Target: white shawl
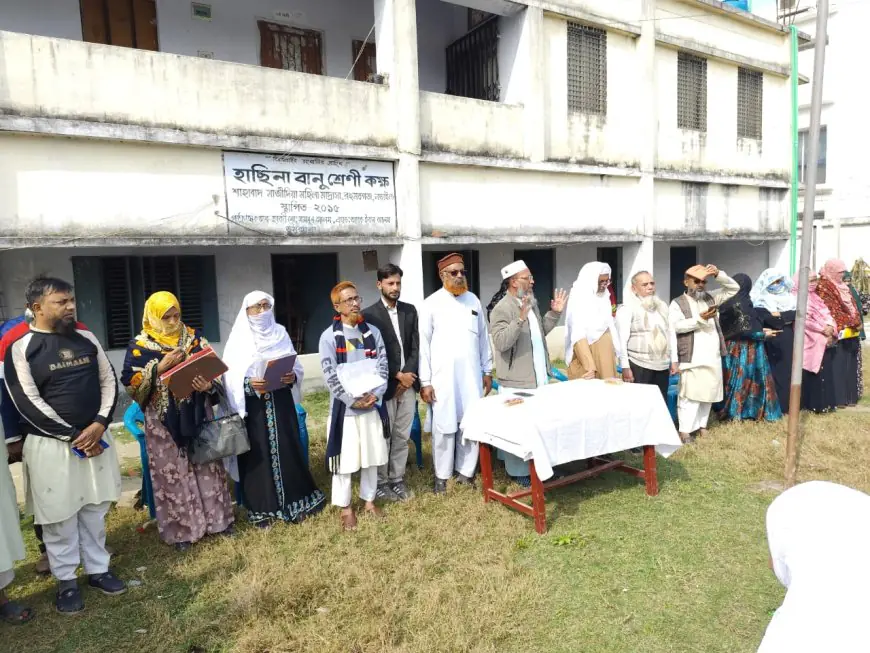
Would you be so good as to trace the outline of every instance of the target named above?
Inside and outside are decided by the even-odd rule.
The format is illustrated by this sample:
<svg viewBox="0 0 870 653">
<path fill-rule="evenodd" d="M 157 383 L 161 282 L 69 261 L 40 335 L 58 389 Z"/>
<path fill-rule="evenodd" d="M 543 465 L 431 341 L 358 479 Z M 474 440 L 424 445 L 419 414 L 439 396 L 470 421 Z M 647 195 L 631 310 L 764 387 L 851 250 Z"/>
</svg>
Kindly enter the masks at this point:
<svg viewBox="0 0 870 653">
<path fill-rule="evenodd" d="M 275 321 L 274 309 L 251 316 L 247 315 L 247 308 L 266 300 L 274 307 L 274 299 L 269 295 L 261 291 L 255 291 L 246 295 L 229 336 L 224 351 L 223 360 L 229 369 L 223 377 L 230 407 L 241 416 L 246 416 L 245 403 L 244 379 L 250 376 L 262 362 L 297 353 L 285 328 Z M 294 387 L 294 397 L 297 402 L 301 399 L 300 389 L 303 379 L 304 370 L 298 357 L 294 369 L 297 378 Z"/>
<path fill-rule="evenodd" d="M 615 328 L 609 292 L 605 290 L 603 295 L 598 294 L 598 279 L 600 275 L 612 273 L 609 264 L 598 262 L 591 262 L 582 267 L 572 287 L 568 302 L 566 320 L 565 359 L 567 365 L 573 360 L 573 348 L 576 343 L 584 339 L 591 345 L 598 341 L 609 329 L 615 348 L 618 342 L 615 332 Z"/>
<path fill-rule="evenodd" d="M 758 653 L 819 653 L 823 652 L 852 653 L 868 651 L 866 621 L 870 613 L 870 554 L 870 496 L 847 487 L 823 481 L 814 481 L 795 486 L 776 498 L 767 511 L 767 528 L 771 559 L 776 576 L 787 589 L 786 597 L 769 624 Z"/>
</svg>

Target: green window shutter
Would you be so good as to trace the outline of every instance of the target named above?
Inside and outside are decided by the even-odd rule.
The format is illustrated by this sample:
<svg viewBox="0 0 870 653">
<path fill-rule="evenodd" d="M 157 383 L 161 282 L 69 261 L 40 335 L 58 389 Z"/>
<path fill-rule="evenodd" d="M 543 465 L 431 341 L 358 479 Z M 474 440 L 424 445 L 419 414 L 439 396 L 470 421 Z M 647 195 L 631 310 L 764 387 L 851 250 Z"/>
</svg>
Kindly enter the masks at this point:
<svg viewBox="0 0 870 653">
<path fill-rule="evenodd" d="M 100 257 L 87 256 L 89 257 L 72 257 L 72 261 L 76 301 L 77 319 L 86 325 L 91 332 L 96 336 L 104 348 L 108 348 L 105 304 L 103 288 L 103 269 Z"/>
<path fill-rule="evenodd" d="M 215 260 L 213 256 L 182 256 L 177 258 L 178 264 L 178 297 L 182 307 L 182 318 L 187 325 L 202 329 L 206 339 L 212 342 L 220 342 L 220 328 L 217 295 Z"/>
</svg>

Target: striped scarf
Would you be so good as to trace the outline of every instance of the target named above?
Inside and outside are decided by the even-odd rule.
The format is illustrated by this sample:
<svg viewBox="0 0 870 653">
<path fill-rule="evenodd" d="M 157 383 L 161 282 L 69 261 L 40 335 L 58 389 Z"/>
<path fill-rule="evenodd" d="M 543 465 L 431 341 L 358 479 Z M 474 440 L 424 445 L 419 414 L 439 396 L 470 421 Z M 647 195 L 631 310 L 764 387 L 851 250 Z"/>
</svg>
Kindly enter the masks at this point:
<svg viewBox="0 0 870 653">
<path fill-rule="evenodd" d="M 347 407 L 344 402 L 335 397 L 332 403 L 331 418 L 326 453 L 326 460 L 327 470 L 331 473 L 339 473 L 343 436 L 343 430 L 345 415 Z M 335 315 L 333 323 L 333 330 L 336 352 L 336 366 L 347 363 L 347 345 L 340 315 Z M 375 339 L 366 322 L 361 320 L 357 326 L 361 333 L 365 350 L 365 357 L 369 359 L 377 357 L 377 345 Z M 383 425 L 385 438 L 389 438 L 390 430 L 386 407 L 382 402 L 376 406 Z"/>
</svg>

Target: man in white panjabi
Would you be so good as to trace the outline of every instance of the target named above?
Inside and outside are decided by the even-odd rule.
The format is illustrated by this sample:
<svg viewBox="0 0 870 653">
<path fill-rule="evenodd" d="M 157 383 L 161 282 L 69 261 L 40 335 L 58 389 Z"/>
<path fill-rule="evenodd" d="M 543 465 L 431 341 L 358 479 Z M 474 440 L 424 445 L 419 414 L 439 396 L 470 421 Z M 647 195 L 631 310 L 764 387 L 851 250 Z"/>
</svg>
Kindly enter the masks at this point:
<svg viewBox="0 0 870 653">
<path fill-rule="evenodd" d="M 479 450 L 477 442 L 463 441 L 459 425 L 468 406 L 492 390 L 492 355 L 486 318 L 479 299 L 469 291 L 463 257 L 453 252 L 438 261 L 438 271 L 443 287 L 425 300 L 420 311 L 420 352 L 419 375 L 422 399 L 429 405 L 427 423 L 431 423 L 433 458 L 436 476 L 434 488 L 436 494 L 445 493 L 447 482 L 455 472 L 457 483 L 471 485 L 476 471 Z"/>
<path fill-rule="evenodd" d="M 364 501 L 366 514 L 381 518 L 384 514 L 374 503 L 377 491 L 378 468 L 388 462 L 388 450 L 387 439 L 390 435 L 387 410 L 382 401 L 388 382 L 389 363 L 381 333 L 375 326 L 366 324 L 362 316 L 362 300 L 354 284 L 344 281 L 336 285 L 331 292 L 331 300 L 336 313 L 332 325 L 322 333 L 319 344 L 319 353 L 323 375 L 330 393 L 330 409 L 326 455 L 328 468 L 332 475 L 332 504 L 340 508 L 340 520 L 343 531 L 356 530 L 357 522 L 352 506 L 351 475 L 359 471 L 360 479 L 359 497 Z M 351 371 L 367 361 L 376 361 L 371 383 L 365 386 L 370 390 L 350 390 Z"/>
<path fill-rule="evenodd" d="M 738 293 L 739 285 L 714 265 L 697 265 L 687 270 L 684 281 L 687 291 L 671 303 L 669 310 L 669 321 L 677 340 L 677 361 L 681 373 L 678 412 L 680 438 L 684 442 L 692 442 L 697 431 L 702 436 L 707 435 L 707 425 L 712 404 L 723 399 L 722 357 L 725 353 L 725 344 L 718 319 L 718 309 L 720 305 Z M 708 276 L 715 278 L 721 287 L 708 293 L 706 286 Z"/>
<path fill-rule="evenodd" d="M 112 503 L 120 498 L 120 472 L 111 434 L 107 431 L 117 398 L 117 382 L 113 369 L 95 336 L 75 323 L 75 302 L 71 285 L 60 279 L 36 278 L 26 288 L 26 303 L 35 316 L 30 331 L 11 345 L 6 352 L 4 367 L 5 384 L 16 408 L 29 425 L 24 447 L 26 509 L 34 515 L 35 523 L 41 524 L 51 570 L 58 582 L 56 609 L 62 614 L 76 614 L 85 608 L 76 578 L 77 567 L 82 564 L 91 588 L 115 596 L 126 591 L 126 585 L 109 570 L 110 556 L 105 545 L 105 518 Z"/>
</svg>

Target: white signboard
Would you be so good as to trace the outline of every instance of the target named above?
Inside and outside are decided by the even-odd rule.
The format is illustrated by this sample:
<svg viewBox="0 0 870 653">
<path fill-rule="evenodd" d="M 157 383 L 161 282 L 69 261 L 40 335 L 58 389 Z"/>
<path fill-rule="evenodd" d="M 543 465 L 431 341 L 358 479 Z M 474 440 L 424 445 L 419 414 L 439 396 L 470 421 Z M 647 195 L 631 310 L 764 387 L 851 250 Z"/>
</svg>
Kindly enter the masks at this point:
<svg viewBox="0 0 870 653">
<path fill-rule="evenodd" d="M 300 236 L 339 235 L 395 235 L 397 228 L 393 164 L 389 162 L 345 159 L 294 155 L 224 152 L 224 174 L 230 232 L 235 235 L 257 234 Z"/>
</svg>

